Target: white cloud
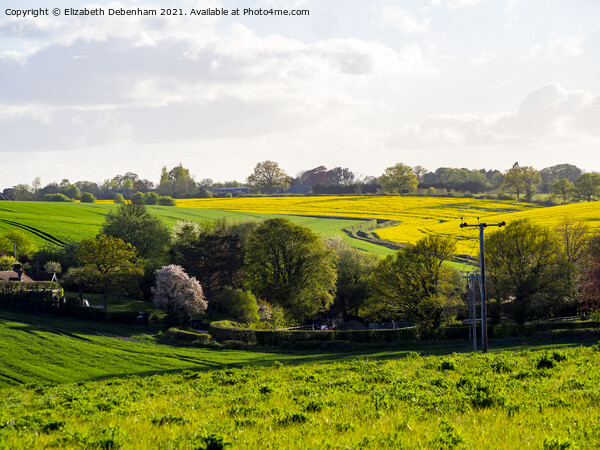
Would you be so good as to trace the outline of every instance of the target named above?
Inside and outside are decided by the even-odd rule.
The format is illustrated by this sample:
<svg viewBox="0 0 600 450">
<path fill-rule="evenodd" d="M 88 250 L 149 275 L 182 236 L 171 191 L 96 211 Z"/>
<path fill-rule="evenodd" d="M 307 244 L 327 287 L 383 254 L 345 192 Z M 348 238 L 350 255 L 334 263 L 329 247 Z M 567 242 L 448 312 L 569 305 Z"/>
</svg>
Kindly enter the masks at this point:
<svg viewBox="0 0 600 450">
<path fill-rule="evenodd" d="M 451 9 L 458 9 L 468 7 L 473 7 L 479 4 L 484 2 L 486 0 L 429 0 L 432 6 L 438 7 L 443 5 Z"/>
<path fill-rule="evenodd" d="M 409 145 L 418 148 L 453 147 L 463 148 L 478 147 L 517 148 L 533 144 L 553 146 L 557 142 L 570 145 L 591 139 L 596 140 L 600 137 L 600 130 L 597 125 L 600 121 L 600 97 L 585 91 L 568 91 L 557 84 L 549 84 L 534 91 L 523 100 L 517 112 L 482 115 L 466 114 L 451 114 L 430 116 L 418 126 L 407 127 L 391 136 L 390 145 L 395 146 Z"/>
<path fill-rule="evenodd" d="M 259 133 L 268 135 L 275 130 L 290 130 L 316 124 L 325 116 L 347 119 L 372 110 L 373 100 L 360 91 L 381 84 L 436 75 L 417 44 L 406 44 L 396 51 L 379 42 L 348 38 L 323 40 L 309 43 L 276 35 L 260 36 L 245 26 L 235 23 L 222 32 L 213 30 L 197 35 L 155 33 L 149 45 L 139 45 L 140 35 L 129 30 L 127 34 L 103 35 L 101 39 L 77 39 L 52 44 L 21 58 L 21 65 L 11 59 L 0 59 L 0 76 L 5 81 L 0 87 L 0 100 L 8 105 L 22 105 L 26 112 L 10 109 L 0 119 L 0 130 L 11 131 L 11 138 L 2 147 L 2 151 L 31 151 L 65 149 L 123 143 L 146 143 L 200 141 L 211 139 L 242 138 Z"/>
<path fill-rule="evenodd" d="M 490 53 L 486 51 L 485 51 L 481 53 L 479 57 L 470 60 L 470 64 L 477 67 L 486 65 L 489 62 L 496 58 L 496 56 L 494 53 Z"/>
<path fill-rule="evenodd" d="M 525 59 L 545 58 L 558 61 L 563 59 L 580 57 L 584 55 L 584 46 L 585 40 L 583 36 L 560 36 L 554 33 L 553 33 L 545 43 L 541 44 L 536 44 L 530 48 L 529 52 L 525 55 Z"/>
<path fill-rule="evenodd" d="M 407 11 L 398 6 L 388 6 L 384 7 L 372 8 L 377 14 L 377 18 L 374 23 L 379 26 L 386 27 L 393 27 L 406 34 L 427 34 L 430 30 L 429 26 L 430 20 L 429 18 L 419 19 L 415 17 Z"/>
</svg>

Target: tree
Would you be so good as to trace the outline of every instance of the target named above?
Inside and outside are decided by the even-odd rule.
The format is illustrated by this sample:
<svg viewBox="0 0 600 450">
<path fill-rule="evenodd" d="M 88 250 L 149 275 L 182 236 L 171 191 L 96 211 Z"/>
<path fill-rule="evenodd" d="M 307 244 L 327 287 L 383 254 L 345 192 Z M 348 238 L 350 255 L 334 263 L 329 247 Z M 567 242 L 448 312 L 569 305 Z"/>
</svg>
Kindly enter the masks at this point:
<svg viewBox="0 0 600 450">
<path fill-rule="evenodd" d="M 85 193 L 82 193 L 80 200 L 81 203 L 95 203 L 96 199 L 93 194 L 92 194 L 88 192 L 83 192 Z"/>
<path fill-rule="evenodd" d="M 249 236 L 246 243 L 245 268 L 245 284 L 254 294 L 272 304 L 283 307 L 288 317 L 295 320 L 301 320 L 329 307 L 334 299 L 336 277 L 334 255 L 331 250 L 326 249 L 319 236 L 311 230 L 282 218 L 267 219 L 255 229 Z"/>
<path fill-rule="evenodd" d="M 589 202 L 596 198 L 600 197 L 600 174 L 587 173 L 580 176 L 578 180 L 574 184 L 574 198 L 580 200 L 584 200 Z"/>
<path fill-rule="evenodd" d="M 66 280 L 81 286 L 85 286 L 101 292 L 104 298 L 104 310 L 108 309 L 108 302 L 107 297 L 109 293 L 117 294 L 130 293 L 135 290 L 140 278 L 144 272 L 137 265 L 136 251 L 134 247 L 120 239 L 111 236 L 101 235 L 97 237 L 85 239 L 80 242 L 74 256 L 80 265 L 76 268 L 70 268 L 66 275 Z"/>
<path fill-rule="evenodd" d="M 542 192 L 549 192 L 553 184 L 562 179 L 566 179 L 572 183 L 575 183 L 582 173 L 582 170 L 571 164 L 560 164 L 545 168 L 540 171 L 540 175 L 542 182 Z"/>
<path fill-rule="evenodd" d="M 328 185 L 346 185 L 351 183 L 355 180 L 355 175 L 348 168 L 336 167 L 327 171 L 325 183 Z"/>
<path fill-rule="evenodd" d="M 239 287 L 242 283 L 242 271 L 243 257 L 242 246 L 239 235 L 233 234 L 203 231 L 193 237 L 187 235 L 191 230 L 183 230 L 178 236 L 174 250 L 174 261 L 185 268 L 187 272 L 199 279 L 204 287 L 207 298 L 212 299 L 226 286 Z"/>
<path fill-rule="evenodd" d="M 126 203 L 124 198 L 122 194 L 118 193 L 113 197 L 113 202 L 116 204 L 124 204 Z"/>
<path fill-rule="evenodd" d="M 255 166 L 253 174 L 247 177 L 247 181 L 253 188 L 261 192 L 272 193 L 279 190 L 286 190 L 289 188 L 291 180 L 289 176 L 280 168 L 277 162 L 268 160 L 259 163 Z"/>
<path fill-rule="evenodd" d="M 307 171 L 306 171 L 301 175 L 300 180 L 302 185 L 307 186 L 313 186 L 319 184 L 326 184 L 328 171 L 325 166 L 320 166 Z"/>
<path fill-rule="evenodd" d="M 40 177 L 35 177 L 31 185 L 31 191 L 33 198 L 33 200 L 38 201 L 41 199 L 41 182 Z"/>
<path fill-rule="evenodd" d="M 557 298 L 556 289 L 560 282 L 556 275 L 558 257 L 560 250 L 558 236 L 549 228 L 533 224 L 527 218 L 511 222 L 500 230 L 490 234 L 487 239 L 485 252 L 490 285 L 490 292 L 498 299 L 509 300 L 513 318 L 516 322 L 523 323 L 533 317 L 535 313 L 535 308 L 544 303 L 550 303 Z M 542 308 L 538 308 L 538 313 L 543 313 Z"/>
<path fill-rule="evenodd" d="M 30 201 L 34 200 L 34 195 L 30 186 L 26 184 L 18 184 L 13 187 L 13 195 L 16 201 Z"/>
<path fill-rule="evenodd" d="M 158 187 L 158 191 L 161 195 L 178 197 L 182 197 L 195 192 L 196 188 L 196 184 L 188 169 L 184 168 L 181 163 L 179 165 L 167 172 L 166 167 L 163 167 L 161 174 L 160 183 Z"/>
<path fill-rule="evenodd" d="M 572 193 L 575 187 L 573 183 L 566 178 L 563 178 L 553 183 L 551 187 L 551 191 L 554 196 L 560 196 L 565 204 Z"/>
<path fill-rule="evenodd" d="M 531 200 L 536 189 L 541 183 L 539 172 L 530 166 L 519 166 L 518 161 L 505 174 L 501 189 L 516 193 L 517 197 L 517 201 L 519 201 L 521 193 L 525 192 L 528 200 Z"/>
<path fill-rule="evenodd" d="M 252 324 L 260 320 L 258 303 L 257 299 L 251 292 L 240 289 L 234 289 L 230 287 L 225 287 L 221 293 L 218 300 L 219 303 L 234 319 L 246 324 Z"/>
<path fill-rule="evenodd" d="M 15 249 L 16 244 L 16 257 L 20 258 L 24 256 L 32 254 L 34 247 L 33 241 L 30 236 L 19 230 L 15 229 L 4 232 L 0 237 L 0 252 L 12 255 Z"/>
<path fill-rule="evenodd" d="M 156 272 L 156 283 L 152 290 L 154 304 L 168 313 L 172 320 L 179 325 L 185 326 L 191 314 L 203 313 L 207 309 L 208 303 L 204 298 L 201 284 L 194 278 L 189 276 L 181 266 L 174 265 L 165 266 Z"/>
<path fill-rule="evenodd" d="M 335 263 L 337 275 L 336 290 L 336 295 L 331 310 L 334 314 L 338 314 L 344 317 L 354 317 L 358 316 L 360 308 L 369 296 L 369 278 L 374 269 L 379 261 L 379 259 L 376 255 L 352 248 L 347 242 L 343 241 L 340 236 L 325 242 L 326 246 L 335 252 L 336 256 Z"/>
<path fill-rule="evenodd" d="M 582 309 L 586 311 L 600 311 L 600 253 L 598 253 L 593 255 L 588 264 L 581 283 L 581 289 Z"/>
<path fill-rule="evenodd" d="M 48 261 L 44 266 L 44 272 L 50 274 L 57 274 L 62 272 L 62 268 L 60 262 L 52 261 Z"/>
<path fill-rule="evenodd" d="M 379 179 L 378 181 L 384 192 L 407 194 L 414 192 L 418 186 L 418 181 L 416 176 L 411 167 L 400 163 L 386 169 L 384 173 Z"/>
<path fill-rule="evenodd" d="M 100 231 L 101 234 L 117 237 L 133 245 L 137 250 L 139 256 L 143 258 L 160 258 L 166 255 L 168 249 L 170 244 L 170 232 L 166 225 L 157 217 L 149 213 L 147 209 L 144 205 L 132 204 L 125 204 L 120 206 L 116 211 L 110 211 L 107 215 Z"/>
<path fill-rule="evenodd" d="M 413 321 L 424 335 L 431 335 L 442 325 L 444 307 L 448 298 L 457 295 L 456 278 L 453 270 L 442 264 L 455 249 L 455 243 L 445 238 L 434 237 L 424 239 L 381 260 L 373 272 L 371 279 L 372 295 L 361 312 L 364 317 L 377 320 L 403 318 Z"/>
<path fill-rule="evenodd" d="M 590 228 L 585 222 L 576 220 L 566 215 L 560 222 L 556 228 L 558 234 L 560 245 L 560 252 L 557 256 L 558 260 L 558 270 L 557 277 L 561 282 L 562 297 L 568 302 L 574 305 L 577 296 L 584 265 L 586 261 L 590 232 Z"/>
</svg>

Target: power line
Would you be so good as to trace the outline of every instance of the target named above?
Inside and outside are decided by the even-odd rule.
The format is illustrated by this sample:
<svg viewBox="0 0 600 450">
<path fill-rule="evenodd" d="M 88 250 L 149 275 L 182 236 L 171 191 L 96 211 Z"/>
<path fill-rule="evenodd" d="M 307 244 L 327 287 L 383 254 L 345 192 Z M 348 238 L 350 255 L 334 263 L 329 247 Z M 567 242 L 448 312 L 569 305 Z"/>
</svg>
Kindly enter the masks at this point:
<svg viewBox="0 0 600 450">
<path fill-rule="evenodd" d="M 480 283 L 481 305 L 482 336 L 482 352 L 487 354 L 488 348 L 487 321 L 486 287 L 485 265 L 484 244 L 484 231 L 487 226 L 496 226 L 501 227 L 507 224 L 504 221 L 496 224 L 479 223 L 479 216 L 477 224 L 467 224 L 465 221 L 460 224 L 460 228 L 475 227 L 479 228 L 480 252 Z"/>
</svg>

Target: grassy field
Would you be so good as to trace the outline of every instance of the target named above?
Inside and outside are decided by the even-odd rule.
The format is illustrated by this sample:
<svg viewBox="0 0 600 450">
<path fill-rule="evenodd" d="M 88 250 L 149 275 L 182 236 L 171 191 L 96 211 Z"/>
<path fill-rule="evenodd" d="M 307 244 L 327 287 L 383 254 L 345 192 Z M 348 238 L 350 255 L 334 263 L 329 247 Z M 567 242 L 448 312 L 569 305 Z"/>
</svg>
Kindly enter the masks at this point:
<svg viewBox="0 0 600 450">
<path fill-rule="evenodd" d="M 97 234 L 106 214 L 118 206 L 110 203 L 93 204 L 36 202 L 0 202 L 0 232 L 16 228 L 25 232 L 34 239 L 36 246 L 40 247 L 47 243 L 62 243 L 71 240 L 80 240 Z M 230 220 L 251 220 L 279 216 L 272 213 L 229 211 L 224 210 L 158 206 L 149 206 L 149 211 L 161 218 L 170 228 L 180 220 L 199 222 L 210 219 L 226 218 Z M 288 216 L 295 223 L 306 226 L 326 237 L 332 237 L 340 235 L 355 247 L 377 254 L 389 254 L 392 250 L 366 242 L 351 239 L 341 230 L 345 227 L 358 224 L 361 220 L 320 219 L 312 217 Z"/>
<path fill-rule="evenodd" d="M 180 347 L 130 328 L 0 312 L 0 448 L 222 448 L 225 442 L 236 448 L 596 448 L 600 443 L 600 427 L 597 420 L 600 409 L 600 353 L 597 347 L 548 348 L 537 350 L 522 348 L 485 355 L 449 352 L 464 350 L 462 343 L 420 349 L 420 353 L 406 349 L 358 353 L 238 351 L 207 347 Z"/>
</svg>

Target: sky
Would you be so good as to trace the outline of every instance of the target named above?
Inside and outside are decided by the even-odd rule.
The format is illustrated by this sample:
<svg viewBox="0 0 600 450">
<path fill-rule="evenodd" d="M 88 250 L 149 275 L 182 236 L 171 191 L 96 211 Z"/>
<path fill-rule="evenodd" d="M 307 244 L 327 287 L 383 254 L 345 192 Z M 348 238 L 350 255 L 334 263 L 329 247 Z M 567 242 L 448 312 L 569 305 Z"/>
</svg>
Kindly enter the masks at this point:
<svg viewBox="0 0 600 450">
<path fill-rule="evenodd" d="M 428 168 L 451 167 L 506 170 L 516 162 L 540 168 L 568 162 L 588 171 L 600 171 L 600 2 L 594 0 L 254 0 L 98 1 L 93 3 L 71 0 L 3 0 L 0 12 L 0 190 L 39 177 L 44 185 L 61 179 L 99 181 L 130 171 L 157 183 L 163 165 L 169 169 L 181 163 L 198 179 L 244 181 L 259 161 L 274 160 L 291 176 L 318 166 L 347 167 L 360 176 L 379 176 L 387 167 L 400 163 Z M 110 9 L 175 9 L 184 16 L 129 17 L 108 15 Z M 243 9 L 308 10 L 305 16 L 243 16 Z M 106 16 L 65 16 L 65 8 L 104 9 Z M 192 9 L 223 8 L 229 16 L 191 16 Z M 14 10 L 49 8 L 49 16 L 17 17 Z M 230 15 L 238 7 L 240 16 Z"/>
</svg>

